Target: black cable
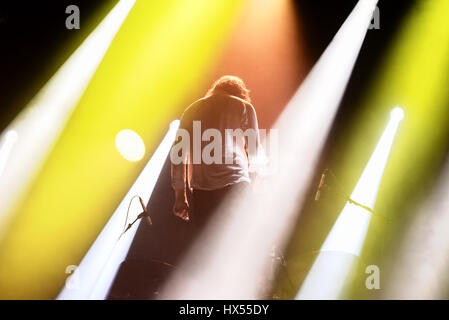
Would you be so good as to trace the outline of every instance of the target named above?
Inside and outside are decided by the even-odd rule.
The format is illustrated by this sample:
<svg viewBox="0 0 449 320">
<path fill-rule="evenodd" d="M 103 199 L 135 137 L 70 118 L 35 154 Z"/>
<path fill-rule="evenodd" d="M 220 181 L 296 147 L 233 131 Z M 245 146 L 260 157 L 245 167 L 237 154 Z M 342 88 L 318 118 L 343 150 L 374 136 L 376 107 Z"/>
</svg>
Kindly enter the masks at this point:
<svg viewBox="0 0 449 320">
<path fill-rule="evenodd" d="M 127 211 L 126 216 L 125 222 L 124 229 L 123 233 L 126 232 L 126 231 L 128 220 L 129 213 L 132 202 L 135 198 L 139 197 L 139 195 L 135 195 L 130 199 Z"/>
<path fill-rule="evenodd" d="M 135 195 L 130 199 L 126 215 L 124 230 L 120 235 L 119 239 L 120 239 L 122 235 L 126 233 L 138 220 L 146 215 L 145 212 L 140 213 L 133 222 L 128 224 L 128 218 L 130 209 L 132 202 L 135 198 L 140 198 L 138 199 L 142 200 L 140 196 L 139 195 Z"/>
</svg>

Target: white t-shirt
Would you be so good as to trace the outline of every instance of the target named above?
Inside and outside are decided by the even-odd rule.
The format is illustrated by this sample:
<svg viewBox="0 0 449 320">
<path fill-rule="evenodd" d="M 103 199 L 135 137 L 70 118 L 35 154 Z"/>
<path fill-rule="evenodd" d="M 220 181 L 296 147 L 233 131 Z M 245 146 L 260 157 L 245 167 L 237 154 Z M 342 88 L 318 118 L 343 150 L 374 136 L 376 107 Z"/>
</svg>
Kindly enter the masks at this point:
<svg viewBox="0 0 449 320">
<path fill-rule="evenodd" d="M 184 189 L 187 183 L 191 189 L 210 190 L 222 188 L 226 186 L 245 181 L 250 183 L 249 170 L 250 162 L 256 155 L 260 146 L 260 139 L 256 113 L 252 105 L 248 102 L 237 97 L 221 93 L 217 93 L 199 100 L 190 105 L 183 113 L 179 129 L 185 131 L 183 137 L 178 130 L 178 137 L 172 151 L 181 152 L 185 158 L 182 164 L 172 164 L 172 185 L 174 189 Z M 184 139 L 188 133 L 189 139 Z M 185 147 L 182 151 L 182 143 Z"/>
</svg>

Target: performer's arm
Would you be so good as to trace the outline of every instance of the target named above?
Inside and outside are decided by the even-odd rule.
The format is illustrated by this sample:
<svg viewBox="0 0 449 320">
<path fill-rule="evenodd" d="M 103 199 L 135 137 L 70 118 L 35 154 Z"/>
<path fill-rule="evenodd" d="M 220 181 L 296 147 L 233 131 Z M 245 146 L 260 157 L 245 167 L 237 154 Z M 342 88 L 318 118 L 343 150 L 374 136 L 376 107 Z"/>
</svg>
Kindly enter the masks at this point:
<svg viewBox="0 0 449 320">
<path fill-rule="evenodd" d="M 172 163 L 171 167 L 172 185 L 175 192 L 175 203 L 173 209 L 173 213 L 177 216 L 187 221 L 189 218 L 188 212 L 189 206 L 187 199 L 186 190 L 186 165 L 187 164 L 183 163 L 176 165 Z"/>
<path fill-rule="evenodd" d="M 182 148 L 183 139 L 180 132 L 183 128 L 183 120 L 182 118 L 180 129 L 178 132 L 177 139 L 174 144 L 171 151 L 171 179 L 172 187 L 175 192 L 175 203 L 173 209 L 173 213 L 184 220 L 188 221 L 189 219 L 188 211 L 189 207 L 186 191 L 186 169 L 189 156 L 188 151 L 189 148 Z M 181 154 L 179 157 L 179 151 Z"/>
</svg>

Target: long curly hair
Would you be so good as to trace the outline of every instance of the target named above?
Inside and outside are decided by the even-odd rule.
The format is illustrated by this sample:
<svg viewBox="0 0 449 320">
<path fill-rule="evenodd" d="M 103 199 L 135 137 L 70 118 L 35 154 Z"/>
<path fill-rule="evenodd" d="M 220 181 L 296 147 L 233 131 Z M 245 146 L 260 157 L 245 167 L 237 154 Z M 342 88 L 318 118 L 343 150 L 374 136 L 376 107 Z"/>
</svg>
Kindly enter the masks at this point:
<svg viewBox="0 0 449 320">
<path fill-rule="evenodd" d="M 251 101 L 249 94 L 250 91 L 246 88 L 244 81 L 240 78 L 236 76 L 229 75 L 225 75 L 216 80 L 208 91 L 206 97 L 219 92 L 224 93 L 238 97 L 250 103 Z"/>
</svg>

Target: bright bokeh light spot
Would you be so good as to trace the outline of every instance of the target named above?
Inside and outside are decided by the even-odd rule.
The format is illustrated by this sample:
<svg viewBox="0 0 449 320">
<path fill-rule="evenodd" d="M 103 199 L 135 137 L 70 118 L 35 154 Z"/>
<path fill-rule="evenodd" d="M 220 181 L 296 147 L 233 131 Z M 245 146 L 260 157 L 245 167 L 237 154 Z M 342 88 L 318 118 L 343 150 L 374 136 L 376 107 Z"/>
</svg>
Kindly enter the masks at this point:
<svg viewBox="0 0 449 320">
<path fill-rule="evenodd" d="M 171 122 L 170 125 L 170 129 L 174 128 L 178 128 L 180 125 L 180 120 L 175 120 Z"/>
<path fill-rule="evenodd" d="M 120 235 L 120 241 L 117 241 L 117 237 L 123 232 L 123 223 L 127 217 L 127 209 L 130 202 L 135 195 L 140 195 L 144 203 L 148 203 L 159 177 L 167 156 L 175 139 L 175 135 L 180 124 L 180 120 L 175 120 L 170 123 L 169 130 L 157 149 L 155 150 L 150 159 L 130 189 L 81 262 L 75 272 L 82 276 L 79 277 L 79 287 L 75 288 L 69 285 L 68 281 L 56 299 L 63 300 L 84 300 L 88 299 L 101 300 L 106 298 L 121 263 L 125 260 L 137 230 L 140 220 L 127 233 Z M 134 207 L 130 206 L 129 221 L 133 220 L 141 211 L 140 205 Z M 136 135 L 132 130 L 124 130 L 118 133 L 123 135 L 123 131 L 130 131 Z"/>
<path fill-rule="evenodd" d="M 122 156 L 127 160 L 134 162 L 139 161 L 144 156 L 145 152 L 145 146 L 143 141 L 141 137 L 135 132 L 129 129 L 121 130 L 117 135 L 115 140 L 117 149 Z"/>
<path fill-rule="evenodd" d="M 404 113 L 403 109 L 399 107 L 395 107 L 391 112 L 390 117 L 391 115 L 391 119 L 393 119 L 397 121 L 401 121 L 404 117 Z"/>
</svg>

